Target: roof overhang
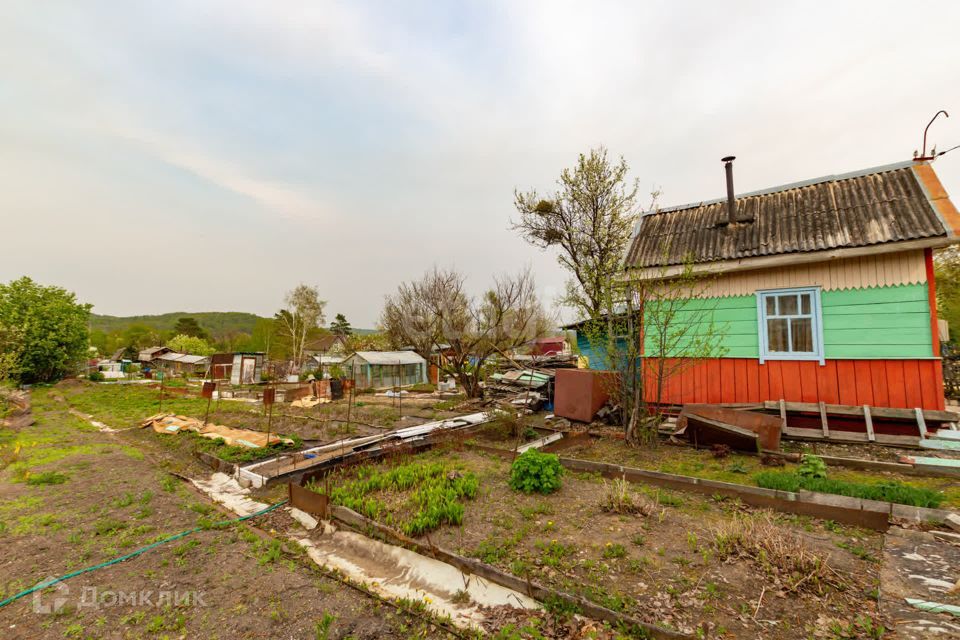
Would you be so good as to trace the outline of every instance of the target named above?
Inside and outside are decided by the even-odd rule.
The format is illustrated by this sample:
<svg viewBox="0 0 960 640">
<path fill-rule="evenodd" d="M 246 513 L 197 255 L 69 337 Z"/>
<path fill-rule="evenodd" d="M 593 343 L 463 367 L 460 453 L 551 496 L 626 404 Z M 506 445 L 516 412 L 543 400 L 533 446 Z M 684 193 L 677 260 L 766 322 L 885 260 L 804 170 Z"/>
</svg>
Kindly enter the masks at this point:
<svg viewBox="0 0 960 640">
<path fill-rule="evenodd" d="M 746 271 L 796 265 L 827 262 L 849 258 L 868 256 L 884 253 L 894 253 L 929 248 L 942 248 L 960 242 L 958 236 L 940 236 L 910 241 L 880 244 L 862 247 L 844 248 L 812 252 L 799 252 L 692 264 L 690 268 L 694 274 L 715 274 Z M 663 267 L 653 267 L 626 270 L 620 276 L 622 280 L 661 280 L 679 276 L 687 270 L 687 265 L 670 265 Z"/>
</svg>

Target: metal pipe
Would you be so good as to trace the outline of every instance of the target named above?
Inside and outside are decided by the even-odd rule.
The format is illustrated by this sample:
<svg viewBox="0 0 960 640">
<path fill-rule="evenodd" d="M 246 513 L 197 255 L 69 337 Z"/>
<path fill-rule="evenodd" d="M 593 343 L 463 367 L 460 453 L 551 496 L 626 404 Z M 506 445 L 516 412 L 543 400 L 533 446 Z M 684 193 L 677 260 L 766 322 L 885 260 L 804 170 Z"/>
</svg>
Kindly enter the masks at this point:
<svg viewBox="0 0 960 640">
<path fill-rule="evenodd" d="M 724 165 L 726 180 L 728 211 L 728 223 L 733 224 L 737 221 L 735 196 L 733 182 L 733 171 L 732 166 L 735 156 L 728 156 L 721 159 Z"/>
</svg>

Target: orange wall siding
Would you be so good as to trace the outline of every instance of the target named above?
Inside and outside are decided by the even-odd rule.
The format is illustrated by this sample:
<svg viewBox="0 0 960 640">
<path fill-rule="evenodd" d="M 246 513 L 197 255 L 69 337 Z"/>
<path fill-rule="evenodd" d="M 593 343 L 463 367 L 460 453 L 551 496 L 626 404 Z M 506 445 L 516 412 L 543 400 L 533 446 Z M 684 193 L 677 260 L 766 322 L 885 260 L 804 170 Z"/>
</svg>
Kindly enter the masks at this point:
<svg viewBox="0 0 960 640">
<path fill-rule="evenodd" d="M 929 359 L 889 360 L 827 360 L 824 366 L 814 361 L 769 361 L 761 365 L 756 359 L 738 358 L 698 360 L 686 366 L 680 366 L 677 359 L 666 359 L 665 372 L 675 372 L 664 381 L 661 402 L 669 404 L 757 402 L 782 399 L 794 402 L 824 402 L 828 404 L 863 405 L 903 408 L 944 409 L 942 366 L 940 360 Z M 655 380 L 656 360 L 647 358 L 648 380 Z M 645 392 L 647 402 L 656 402 L 655 385 L 649 384 Z"/>
</svg>

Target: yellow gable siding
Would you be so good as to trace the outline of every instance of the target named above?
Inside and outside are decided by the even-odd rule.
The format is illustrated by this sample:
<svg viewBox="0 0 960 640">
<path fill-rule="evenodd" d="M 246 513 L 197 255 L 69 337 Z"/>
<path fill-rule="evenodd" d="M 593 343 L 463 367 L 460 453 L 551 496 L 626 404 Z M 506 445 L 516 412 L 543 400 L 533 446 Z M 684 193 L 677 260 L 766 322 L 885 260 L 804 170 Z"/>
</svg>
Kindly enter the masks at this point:
<svg viewBox="0 0 960 640">
<path fill-rule="evenodd" d="M 698 297 L 721 297 L 753 295 L 757 290 L 821 285 L 824 291 L 926 283 L 926 272 L 923 250 L 894 253 L 879 253 L 874 256 L 836 260 L 825 262 L 722 274 L 704 283 L 698 286 Z"/>
</svg>

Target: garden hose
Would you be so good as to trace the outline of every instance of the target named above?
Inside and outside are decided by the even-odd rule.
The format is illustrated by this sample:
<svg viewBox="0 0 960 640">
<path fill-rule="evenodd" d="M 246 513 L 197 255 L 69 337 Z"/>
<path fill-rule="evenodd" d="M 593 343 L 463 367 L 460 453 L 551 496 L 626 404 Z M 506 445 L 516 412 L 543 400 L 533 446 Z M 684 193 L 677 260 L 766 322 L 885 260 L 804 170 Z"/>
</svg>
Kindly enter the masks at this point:
<svg viewBox="0 0 960 640">
<path fill-rule="evenodd" d="M 204 527 L 196 527 L 168 537 L 141 548 L 130 553 L 99 564 L 78 570 L 59 577 L 46 580 L 26 590 L 0 601 L 1 608 L 37 591 L 41 590 L 79 575 L 114 565 L 132 558 L 163 544 L 180 539 L 194 533 L 204 530 Z M 274 510 L 287 503 L 287 500 L 282 500 L 255 513 L 230 520 L 221 521 L 213 525 L 213 528 L 238 523 L 262 515 Z"/>
</svg>

